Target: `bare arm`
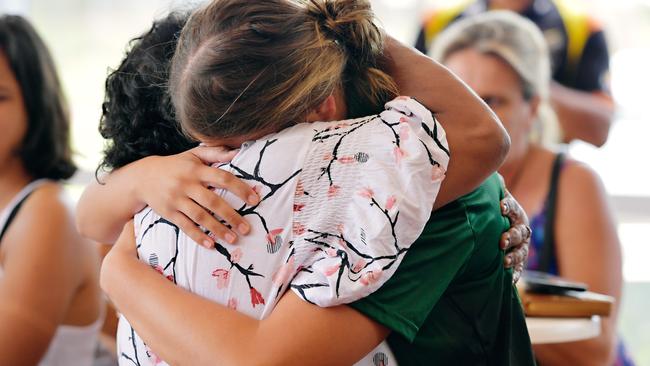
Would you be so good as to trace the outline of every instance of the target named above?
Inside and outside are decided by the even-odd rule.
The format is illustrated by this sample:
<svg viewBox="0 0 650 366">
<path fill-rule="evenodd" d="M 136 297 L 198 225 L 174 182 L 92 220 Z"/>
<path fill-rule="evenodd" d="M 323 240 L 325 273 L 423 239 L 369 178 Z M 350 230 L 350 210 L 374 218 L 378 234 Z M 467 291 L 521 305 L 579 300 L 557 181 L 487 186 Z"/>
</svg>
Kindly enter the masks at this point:
<svg viewBox="0 0 650 366">
<path fill-rule="evenodd" d="M 482 100 L 477 96 L 459 79 L 443 66 L 412 48 L 406 46 L 391 38 L 387 38 L 385 49 L 387 55 L 386 70 L 397 82 L 401 94 L 415 97 L 434 113 L 446 131 L 452 157 L 434 207 L 438 208 L 474 189 L 499 168 L 509 149 L 510 140 L 505 130 L 496 116 Z"/>
<path fill-rule="evenodd" d="M 622 281 L 621 257 L 620 246 L 611 212 L 606 200 L 606 193 L 597 175 L 583 165 L 573 164 L 566 167 L 560 179 L 559 204 L 556 222 L 556 237 L 559 272 L 563 277 L 588 284 L 591 291 L 606 294 L 614 297 L 617 303 L 611 316 L 603 319 L 601 336 L 585 341 L 553 345 L 535 346 L 535 352 L 542 365 L 599 365 L 608 366 L 614 363 L 616 340 L 617 307 L 620 300 Z"/>
<path fill-rule="evenodd" d="M 153 350 L 170 364 L 183 365 L 349 365 L 362 358 L 386 337 L 388 333 L 386 329 L 347 306 L 321 308 L 304 302 L 291 292 L 285 294 L 269 317 L 263 320 L 257 320 L 206 299 L 175 286 L 136 258 L 133 228 L 131 222 L 126 227 L 115 248 L 108 254 L 103 265 L 101 278 L 102 286 L 139 334 Z"/>
<path fill-rule="evenodd" d="M 601 92 L 585 92 L 571 89 L 554 82 L 551 89 L 551 100 L 558 117 L 563 133 L 564 142 L 570 142 L 577 139 L 587 142 L 598 147 L 602 146 L 607 140 L 614 112 L 614 107 L 613 102 L 610 96 Z"/>
<path fill-rule="evenodd" d="M 59 324 L 63 321 L 71 301 L 82 282 L 81 262 L 78 245 L 80 240 L 75 233 L 72 217 L 53 191 L 59 187 L 42 187 L 29 198 L 19 212 L 3 240 L 3 259 L 4 276 L 0 281 L 0 354 L 0 365 L 36 365 L 45 353 Z"/>
<path fill-rule="evenodd" d="M 103 184 L 94 181 L 87 187 L 78 203 L 77 212 L 77 228 L 81 234 L 99 242 L 111 243 L 116 240 L 124 224 L 147 204 L 164 217 L 177 225 L 195 241 L 208 247 L 213 247 L 213 240 L 199 229 L 195 223 L 205 227 L 217 237 L 232 243 L 236 238 L 237 233 L 248 234 L 249 224 L 239 215 L 220 197 L 206 187 L 211 186 L 228 189 L 245 201 L 254 204 L 259 199 L 251 187 L 230 173 L 223 170 L 208 167 L 206 163 L 221 161 L 229 161 L 234 156 L 234 152 L 226 152 L 218 148 L 199 147 L 183 153 L 165 157 L 151 156 L 132 163 L 113 172 L 103 179 Z M 214 218 L 211 212 L 224 219 L 233 229 L 229 229 Z"/>
</svg>

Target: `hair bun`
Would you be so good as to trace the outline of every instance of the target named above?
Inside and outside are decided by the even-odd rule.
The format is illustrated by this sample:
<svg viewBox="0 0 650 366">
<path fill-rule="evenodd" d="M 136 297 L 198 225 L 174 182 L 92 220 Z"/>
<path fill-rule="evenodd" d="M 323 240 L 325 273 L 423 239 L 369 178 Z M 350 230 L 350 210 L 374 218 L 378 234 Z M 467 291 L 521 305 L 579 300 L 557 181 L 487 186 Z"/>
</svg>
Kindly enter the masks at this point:
<svg viewBox="0 0 650 366">
<path fill-rule="evenodd" d="M 308 0 L 307 5 L 308 13 L 315 18 L 326 37 L 331 38 L 336 42 L 341 44 L 349 51 L 351 58 L 349 63 L 364 65 L 374 65 L 383 48 L 383 37 L 381 31 L 374 22 L 375 17 L 369 0 Z"/>
</svg>

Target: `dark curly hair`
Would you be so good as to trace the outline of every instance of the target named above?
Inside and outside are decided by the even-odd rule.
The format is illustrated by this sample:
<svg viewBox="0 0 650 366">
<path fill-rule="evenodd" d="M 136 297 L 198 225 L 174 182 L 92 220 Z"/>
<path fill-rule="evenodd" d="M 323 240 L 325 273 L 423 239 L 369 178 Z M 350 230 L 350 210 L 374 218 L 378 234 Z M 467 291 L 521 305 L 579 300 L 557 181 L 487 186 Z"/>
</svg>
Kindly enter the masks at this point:
<svg viewBox="0 0 650 366">
<path fill-rule="evenodd" d="M 44 42 L 27 20 L 20 16 L 10 15 L 1 15 L 0 20 L 0 55 L 4 55 L 20 87 L 28 117 L 27 131 L 18 152 L 25 169 L 33 179 L 46 178 L 56 180 L 69 179 L 77 169 L 72 158 L 73 153 L 70 144 L 70 121 L 66 102 L 52 58 Z"/>
<path fill-rule="evenodd" d="M 118 68 L 109 75 L 105 83 L 106 92 L 99 127 L 100 134 L 108 140 L 104 150 L 104 156 L 97 170 L 108 171 L 119 168 L 132 162 L 151 155 L 172 155 L 194 147 L 196 143 L 180 132 L 174 116 L 174 110 L 167 92 L 170 63 L 175 50 L 178 36 L 190 15 L 186 13 L 171 13 L 165 18 L 155 21 L 149 31 L 129 41 L 130 49 Z"/>
</svg>

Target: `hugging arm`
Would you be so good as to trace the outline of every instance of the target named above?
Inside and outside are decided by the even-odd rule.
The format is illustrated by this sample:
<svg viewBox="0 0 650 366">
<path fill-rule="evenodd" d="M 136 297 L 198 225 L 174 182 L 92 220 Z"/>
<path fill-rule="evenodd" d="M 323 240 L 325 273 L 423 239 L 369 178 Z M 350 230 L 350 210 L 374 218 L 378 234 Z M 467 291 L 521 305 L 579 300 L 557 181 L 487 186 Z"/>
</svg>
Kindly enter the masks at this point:
<svg viewBox="0 0 650 366">
<path fill-rule="evenodd" d="M 359 360 L 368 353 L 387 336 L 388 330 L 348 306 L 323 308 L 308 304 L 290 291 L 283 296 L 269 317 L 263 320 L 258 320 L 191 293 L 175 285 L 136 258 L 133 227 L 132 222 L 126 226 L 115 247 L 106 257 L 102 270 L 101 280 L 102 286 L 119 309 L 151 349 L 170 364 L 181 365 L 325 365 L 350 365 Z"/>
<path fill-rule="evenodd" d="M 232 243 L 237 233 L 246 234 L 250 228 L 245 220 L 220 197 L 210 190 L 208 186 L 228 189 L 243 200 L 253 204 L 257 203 L 258 197 L 251 187 L 230 173 L 223 170 L 210 167 L 206 164 L 231 160 L 236 152 L 218 148 L 198 147 L 176 155 L 166 156 L 151 156 L 132 163 L 115 171 L 103 178 L 103 183 L 93 182 L 87 187 L 78 203 L 76 219 L 79 233 L 98 242 L 111 243 L 115 241 L 126 222 L 147 205 L 175 224 L 196 242 L 209 247 L 213 247 L 213 240 L 196 225 L 201 225 L 217 237 Z M 210 213 L 214 213 L 225 221 L 231 229 L 214 219 Z"/>
<path fill-rule="evenodd" d="M 404 45 L 387 36 L 385 44 L 385 62 L 384 69 L 396 82 L 401 94 L 415 97 L 433 113 L 445 129 L 452 156 L 446 175 L 433 208 L 439 208 L 474 189 L 499 168 L 509 149 L 510 140 L 505 130 L 496 116 L 482 100 L 459 79 L 443 66 L 412 48 Z"/>
</svg>

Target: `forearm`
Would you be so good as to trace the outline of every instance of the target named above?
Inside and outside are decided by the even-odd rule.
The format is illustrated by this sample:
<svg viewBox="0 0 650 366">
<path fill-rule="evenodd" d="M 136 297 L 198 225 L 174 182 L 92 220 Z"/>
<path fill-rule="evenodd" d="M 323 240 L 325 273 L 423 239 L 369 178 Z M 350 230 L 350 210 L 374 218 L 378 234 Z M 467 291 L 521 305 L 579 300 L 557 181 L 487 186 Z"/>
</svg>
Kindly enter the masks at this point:
<svg viewBox="0 0 650 366">
<path fill-rule="evenodd" d="M 109 254 L 108 261 L 115 261 L 108 266 L 114 266 L 116 270 L 102 271 L 102 286 L 116 306 L 116 308 L 128 318 L 130 323 L 156 354 L 172 365 L 206 365 L 210 364 L 231 365 L 240 365 L 252 361 L 247 359 L 257 352 L 247 346 L 254 343 L 259 322 L 238 312 L 230 311 L 223 306 L 190 293 L 174 285 L 134 257 L 121 255 Z"/>
<path fill-rule="evenodd" d="M 171 364 L 180 365 L 304 365 L 349 365 L 359 360 L 379 344 L 389 334 L 387 329 L 347 306 L 320 308 L 303 301 L 290 291 L 283 295 L 271 314 L 263 320 L 257 320 L 180 288 L 176 286 L 136 258 L 133 225 L 129 223 L 102 265 L 101 284 L 119 311 L 123 313 L 134 328 L 152 350 Z M 312 347 L 326 343 L 329 347 Z M 332 354 L 331 349 L 338 350 Z"/>
<path fill-rule="evenodd" d="M 534 352 L 540 366 L 560 366 L 564 365 L 587 366 L 610 366 L 615 364 L 616 348 L 615 337 L 612 337 L 611 328 L 603 332 L 599 337 L 586 341 L 547 345 L 542 345 L 534 346 Z"/>
<path fill-rule="evenodd" d="M 605 95 L 574 90 L 563 86 L 558 83 L 554 82 L 552 86 L 551 95 L 551 100 L 558 117 L 563 133 L 563 138 L 565 142 L 570 142 L 576 139 L 584 141 L 599 147 L 603 145 L 607 140 L 612 121 L 614 110 L 613 103 L 609 97 Z"/>
<path fill-rule="evenodd" d="M 107 243 L 113 243 L 119 235 L 125 223 L 132 218 L 134 214 L 144 208 L 146 204 L 138 199 L 137 190 L 138 179 L 131 170 L 139 162 L 135 162 L 115 171 L 101 179 L 102 183 L 94 181 L 86 187 L 77 205 L 76 218 L 77 229 L 81 235 L 98 242 Z"/>
<path fill-rule="evenodd" d="M 386 42 L 386 71 L 395 79 L 401 94 L 413 96 L 433 112 L 446 131 L 452 156 L 446 176 L 436 203 L 436 208 L 472 190 L 499 168 L 509 149 L 509 137 L 498 119 L 488 106 L 459 79 L 444 67 L 428 57 L 411 48 L 401 44 L 390 37 Z"/>
<path fill-rule="evenodd" d="M 291 292 L 285 294 L 270 316 L 263 320 L 257 320 L 177 287 L 136 259 L 113 252 L 119 258 L 109 258 L 115 268 L 102 274 L 102 285 L 116 305 L 150 348 L 171 365 L 280 365 L 285 366 L 310 364 L 316 366 L 349 365 L 359 360 L 381 342 L 388 334 L 388 330 L 347 306 L 321 308 L 304 302 Z M 324 344 L 328 347 L 313 347 Z"/>
</svg>

